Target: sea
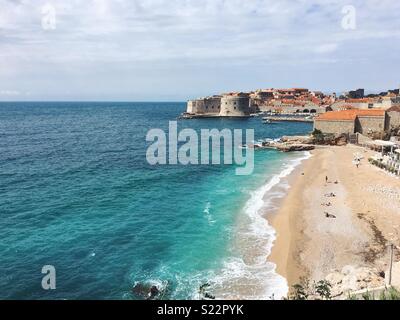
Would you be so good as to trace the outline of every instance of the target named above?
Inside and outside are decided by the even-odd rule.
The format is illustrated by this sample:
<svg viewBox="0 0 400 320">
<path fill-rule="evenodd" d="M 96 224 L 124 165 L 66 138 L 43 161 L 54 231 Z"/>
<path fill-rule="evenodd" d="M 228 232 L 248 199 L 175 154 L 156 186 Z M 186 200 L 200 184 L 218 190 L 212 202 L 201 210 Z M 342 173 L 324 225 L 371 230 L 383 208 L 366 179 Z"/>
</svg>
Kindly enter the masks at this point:
<svg viewBox="0 0 400 320">
<path fill-rule="evenodd" d="M 263 124 L 260 116 L 243 119 L 220 118 L 178 120 L 179 115 L 186 109 L 186 103 L 178 102 L 0 102 L 0 299 L 127 299 L 147 299 L 142 289 L 156 286 L 159 290 L 158 297 L 169 300 L 202 299 L 205 292 L 217 299 L 276 299 L 286 294 L 288 289 L 286 280 L 275 272 L 275 265 L 267 260 L 276 236 L 267 219 L 276 209 L 277 200 L 284 196 L 289 187 L 285 178 L 309 155 L 303 152 L 283 153 L 272 150 L 255 150 L 255 169 L 251 175 L 241 176 L 235 174 L 236 164 L 204 165 L 150 165 L 146 159 L 146 151 L 150 144 L 145 138 L 150 129 L 159 128 L 168 132 L 169 121 L 178 121 L 178 129 L 191 128 L 198 132 L 202 129 L 254 129 L 255 140 L 308 133 L 313 129 L 310 123 L 283 122 L 276 124 Z M 53 266 L 55 273 L 55 288 L 44 287 L 45 266 Z"/>
</svg>

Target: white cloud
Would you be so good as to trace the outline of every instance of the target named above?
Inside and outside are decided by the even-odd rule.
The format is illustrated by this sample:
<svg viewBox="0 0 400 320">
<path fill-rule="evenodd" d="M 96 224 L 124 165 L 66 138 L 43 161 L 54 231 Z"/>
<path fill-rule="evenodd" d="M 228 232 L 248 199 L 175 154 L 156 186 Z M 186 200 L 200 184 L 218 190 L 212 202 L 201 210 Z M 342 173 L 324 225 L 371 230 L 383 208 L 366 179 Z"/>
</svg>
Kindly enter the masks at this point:
<svg viewBox="0 0 400 320">
<path fill-rule="evenodd" d="M 386 11 L 381 9 L 387 2 L 379 5 L 379 10 L 374 10 L 375 19 L 370 17 L 363 25 L 360 21 L 360 31 L 352 33 L 344 31 L 340 27 L 342 1 L 324 1 L 284 0 L 279 2 L 268 0 L 112 0 L 38 1 L 35 6 L 29 1 L 12 1 L 0 0 L 0 4 L 3 9 L 1 29 L 6 44 L 13 44 L 12 52 L 19 48 L 24 55 L 29 50 L 32 59 L 43 57 L 59 61 L 63 56 L 67 59 L 91 59 L 98 60 L 111 59 L 131 61 L 187 57 L 190 51 L 193 58 L 216 58 L 228 56 L 246 57 L 255 55 L 266 56 L 264 50 L 289 46 L 296 55 L 300 52 L 307 52 L 327 53 L 336 51 L 332 44 L 325 44 L 327 39 L 344 42 L 375 33 L 394 35 L 393 25 L 380 19 Z M 57 9 L 57 29 L 52 32 L 44 32 L 41 28 L 41 6 L 50 3 Z M 361 16 L 364 9 L 378 4 L 373 1 L 369 1 L 359 10 Z M 392 11 L 400 9 L 400 5 L 395 4 L 385 9 Z M 373 23 L 379 21 L 379 28 Z"/>
<path fill-rule="evenodd" d="M 21 93 L 19 91 L 15 90 L 0 90 L 0 95 L 5 96 L 19 96 Z"/>
<path fill-rule="evenodd" d="M 184 62 L 194 65 L 203 63 L 241 65 L 245 68 L 249 63 L 293 66 L 310 63 L 329 64 L 333 61 L 347 60 L 360 54 L 371 62 L 379 58 L 376 51 L 368 56 L 368 50 L 359 53 L 356 46 L 377 40 L 392 41 L 391 50 L 399 50 L 400 24 L 397 14 L 400 10 L 400 1 L 390 0 L 352 0 L 357 16 L 357 30 L 348 31 L 341 29 L 342 7 L 349 4 L 346 0 L 133 0 L 80 0 L 60 1 L 54 0 L 20 1 L 0 0 L 0 85 L 11 78 L 18 82 L 32 76 L 31 82 L 33 86 L 36 78 L 42 74 L 50 74 L 58 79 L 92 73 L 94 77 L 111 66 L 121 65 L 152 69 L 157 64 L 161 74 L 172 68 L 177 68 Z M 57 11 L 57 29 L 44 31 L 41 26 L 41 6 L 51 3 Z M 116 82 L 120 74 L 109 68 L 107 77 Z M 132 74 L 132 83 L 138 82 Z M 85 81 L 90 86 L 90 78 Z"/>
<path fill-rule="evenodd" d="M 330 53 L 336 51 L 338 48 L 338 44 L 334 43 L 328 43 L 330 44 L 326 44 L 320 45 L 315 48 L 315 52 L 324 54 L 326 53 Z"/>
</svg>

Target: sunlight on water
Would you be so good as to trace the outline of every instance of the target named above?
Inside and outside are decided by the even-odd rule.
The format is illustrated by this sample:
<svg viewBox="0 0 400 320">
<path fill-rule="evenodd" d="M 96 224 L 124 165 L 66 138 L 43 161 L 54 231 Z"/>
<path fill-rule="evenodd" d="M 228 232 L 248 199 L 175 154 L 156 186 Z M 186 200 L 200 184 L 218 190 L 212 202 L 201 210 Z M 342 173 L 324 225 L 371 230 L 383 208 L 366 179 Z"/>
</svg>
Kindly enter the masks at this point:
<svg viewBox="0 0 400 320">
<path fill-rule="evenodd" d="M 274 266 L 261 259 L 269 252 L 274 232 L 260 213 L 266 204 L 262 199 L 266 194 L 279 197 L 273 188 L 303 154 L 284 154 L 273 151 L 256 151 L 256 166 L 253 176 L 235 176 L 234 166 L 149 166 L 145 159 L 147 131 L 152 128 L 167 129 L 169 120 L 174 120 L 185 108 L 185 103 L 0 103 L 0 231 L 2 238 L 0 245 L 0 273 L 7 276 L 0 278 L 0 298 L 11 299 L 138 299 L 131 291 L 135 283 L 150 283 L 164 289 L 165 298 L 181 299 L 196 298 L 199 285 L 209 281 L 216 296 L 267 299 L 272 293 L 285 291 L 285 280 L 274 273 Z M 284 123 L 274 126 L 263 125 L 258 117 L 244 120 L 230 119 L 179 120 L 179 128 L 255 129 L 256 138 L 276 138 L 285 134 L 301 134 L 311 130 L 311 125 L 302 123 Z M 57 290 L 44 292 L 40 286 L 42 265 L 54 265 L 57 270 Z"/>
</svg>

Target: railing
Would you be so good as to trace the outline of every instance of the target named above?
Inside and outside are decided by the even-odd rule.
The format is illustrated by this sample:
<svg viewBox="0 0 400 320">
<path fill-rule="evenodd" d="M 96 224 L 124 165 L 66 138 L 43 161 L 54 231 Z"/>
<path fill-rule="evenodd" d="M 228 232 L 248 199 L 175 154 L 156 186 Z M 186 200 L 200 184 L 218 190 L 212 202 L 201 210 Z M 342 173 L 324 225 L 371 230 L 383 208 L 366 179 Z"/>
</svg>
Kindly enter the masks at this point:
<svg viewBox="0 0 400 320">
<path fill-rule="evenodd" d="M 370 158 L 369 161 L 371 164 L 376 166 L 389 172 L 390 173 L 400 176 L 400 162 L 399 160 L 391 159 L 387 160 L 389 161 L 383 162 L 383 161 Z"/>
</svg>

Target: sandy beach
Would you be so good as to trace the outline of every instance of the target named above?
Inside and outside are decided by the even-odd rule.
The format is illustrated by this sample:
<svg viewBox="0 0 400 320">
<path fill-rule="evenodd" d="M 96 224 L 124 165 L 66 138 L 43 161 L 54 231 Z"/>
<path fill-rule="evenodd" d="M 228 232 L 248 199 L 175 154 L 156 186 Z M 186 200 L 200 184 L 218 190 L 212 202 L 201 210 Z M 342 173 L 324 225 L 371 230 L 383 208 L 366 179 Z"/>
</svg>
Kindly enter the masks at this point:
<svg viewBox="0 0 400 320">
<path fill-rule="evenodd" d="M 356 146 L 350 145 L 342 147 L 320 147 L 312 152 L 312 157 L 304 162 L 289 178 L 291 187 L 278 212 L 269 220 L 278 234 L 269 260 L 277 264 L 277 272 L 286 278 L 290 287 L 303 277 L 317 281 L 324 279 L 330 274 L 339 272 L 346 266 L 353 268 L 369 268 L 377 273 L 385 272 L 389 262 L 389 253 L 388 246 L 391 242 L 398 246 L 400 245 L 399 233 L 400 219 L 400 180 L 369 164 L 368 159 L 374 152 Z M 358 153 L 364 157 L 358 169 L 353 163 L 354 155 Z M 370 285 L 377 285 L 376 281 Z"/>
</svg>

